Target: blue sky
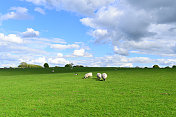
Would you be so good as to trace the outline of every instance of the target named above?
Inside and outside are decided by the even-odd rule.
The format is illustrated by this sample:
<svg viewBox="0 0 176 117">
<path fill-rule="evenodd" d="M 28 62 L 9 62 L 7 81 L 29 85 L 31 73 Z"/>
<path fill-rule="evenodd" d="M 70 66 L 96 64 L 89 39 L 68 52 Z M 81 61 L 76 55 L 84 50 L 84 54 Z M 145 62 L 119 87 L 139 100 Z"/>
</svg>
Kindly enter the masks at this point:
<svg viewBox="0 0 176 117">
<path fill-rule="evenodd" d="M 74 63 L 75 65 L 94 66 L 101 66 L 134 67 L 136 66 L 145 67 L 143 66 L 152 67 L 155 63 L 163 67 L 175 65 L 176 63 L 175 56 L 176 58 L 176 2 L 173 0 L 157 0 L 155 1 L 151 0 L 140 2 L 137 0 L 126 0 L 122 1 L 116 0 L 63 0 L 50 0 L 50 2 L 43 0 L 7 0 L 5 1 L 0 1 L 0 67 L 16 67 L 22 62 L 26 62 L 32 64 L 36 64 L 43 65 L 46 61 L 51 66 L 63 66 L 68 63 Z"/>
</svg>

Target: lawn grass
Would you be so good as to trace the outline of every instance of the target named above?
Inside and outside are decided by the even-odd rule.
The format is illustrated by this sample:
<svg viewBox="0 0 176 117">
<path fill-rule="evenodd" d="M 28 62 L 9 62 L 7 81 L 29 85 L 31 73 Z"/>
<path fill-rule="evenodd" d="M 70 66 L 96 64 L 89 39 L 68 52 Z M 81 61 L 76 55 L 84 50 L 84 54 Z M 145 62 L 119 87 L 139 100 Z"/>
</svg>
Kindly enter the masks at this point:
<svg viewBox="0 0 176 117">
<path fill-rule="evenodd" d="M 7 117 L 22 117 L 26 116 L 33 117 L 43 117 L 47 116 L 56 117 L 96 117 L 113 117 L 122 116 L 122 117 L 135 116 L 133 117 L 139 116 L 143 117 L 144 116 L 151 117 L 156 116 L 163 117 L 170 116 L 168 117 L 176 116 L 176 69 L 117 69 L 113 68 L 106 70 L 105 68 L 99 69 L 92 68 L 93 72 L 93 78 L 86 79 L 82 79 L 86 71 L 90 72 L 91 68 L 82 68 L 82 72 L 81 70 L 67 72 L 53 73 L 48 72 L 45 74 L 40 69 L 35 73 L 34 71 L 30 72 L 30 70 L 22 71 L 24 70 L 10 70 L 12 71 L 4 70 L 0 70 L 0 117 L 6 116 Z M 101 73 L 106 72 L 108 75 L 107 81 L 99 81 L 95 78 L 97 72 Z M 78 73 L 78 76 L 74 75 L 75 72 Z"/>
</svg>

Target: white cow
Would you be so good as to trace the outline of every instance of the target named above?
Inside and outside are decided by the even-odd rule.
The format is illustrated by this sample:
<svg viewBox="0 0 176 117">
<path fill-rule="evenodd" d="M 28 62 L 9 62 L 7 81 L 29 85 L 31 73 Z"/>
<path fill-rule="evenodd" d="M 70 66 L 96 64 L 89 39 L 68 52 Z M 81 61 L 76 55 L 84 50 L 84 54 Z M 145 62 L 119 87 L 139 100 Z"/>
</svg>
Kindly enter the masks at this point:
<svg viewBox="0 0 176 117">
<path fill-rule="evenodd" d="M 101 73 L 97 73 L 97 77 L 100 81 L 101 79 Z"/>
<path fill-rule="evenodd" d="M 93 77 L 92 72 L 88 73 L 87 72 L 84 76 L 84 78 L 92 77 L 92 75 Z"/>
<path fill-rule="evenodd" d="M 103 80 L 105 81 L 107 77 L 107 75 L 108 74 L 104 73 L 102 75 Z"/>
</svg>

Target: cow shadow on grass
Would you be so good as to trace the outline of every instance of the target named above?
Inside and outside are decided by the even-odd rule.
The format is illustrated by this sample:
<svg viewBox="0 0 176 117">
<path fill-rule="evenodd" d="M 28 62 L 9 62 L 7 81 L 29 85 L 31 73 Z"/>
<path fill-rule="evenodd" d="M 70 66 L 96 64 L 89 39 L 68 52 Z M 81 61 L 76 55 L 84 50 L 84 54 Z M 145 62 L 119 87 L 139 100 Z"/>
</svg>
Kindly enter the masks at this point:
<svg viewBox="0 0 176 117">
<path fill-rule="evenodd" d="M 97 81 L 105 81 L 101 79 L 101 80 L 95 77 L 85 78 L 84 77 L 81 79 L 89 79 Z"/>
<path fill-rule="evenodd" d="M 98 81 L 104 81 L 94 77 L 90 79 L 92 79 Z"/>
</svg>

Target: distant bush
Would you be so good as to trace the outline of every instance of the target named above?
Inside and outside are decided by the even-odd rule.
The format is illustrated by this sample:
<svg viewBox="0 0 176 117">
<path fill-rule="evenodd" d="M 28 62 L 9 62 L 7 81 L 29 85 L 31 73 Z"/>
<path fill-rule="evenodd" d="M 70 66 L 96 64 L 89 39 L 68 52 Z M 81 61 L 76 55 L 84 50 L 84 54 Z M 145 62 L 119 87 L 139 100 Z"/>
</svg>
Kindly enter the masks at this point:
<svg viewBox="0 0 176 117">
<path fill-rule="evenodd" d="M 171 67 L 167 66 L 164 68 L 168 69 Z"/>
<path fill-rule="evenodd" d="M 172 68 L 176 68 L 176 65 L 173 65 Z"/>
<path fill-rule="evenodd" d="M 159 65 L 153 65 L 153 68 L 160 68 Z"/>
<path fill-rule="evenodd" d="M 49 64 L 48 63 L 44 63 L 44 68 L 49 68 Z"/>
<path fill-rule="evenodd" d="M 28 63 L 28 68 L 43 68 L 43 67 L 39 65 L 29 64 Z"/>
<path fill-rule="evenodd" d="M 73 67 L 73 63 L 69 63 L 71 64 L 66 64 L 65 67 Z"/>
<path fill-rule="evenodd" d="M 75 67 L 85 67 L 82 65 L 75 65 L 77 66 L 72 66 Z"/>
<path fill-rule="evenodd" d="M 138 66 L 134 67 L 137 68 L 141 68 Z"/>
<path fill-rule="evenodd" d="M 42 68 L 42 66 L 33 64 L 28 64 L 25 62 L 21 62 L 19 66 L 17 67 L 22 68 Z"/>
<path fill-rule="evenodd" d="M 21 62 L 19 66 L 17 67 L 22 68 L 28 68 L 28 64 L 25 62 Z"/>
</svg>

